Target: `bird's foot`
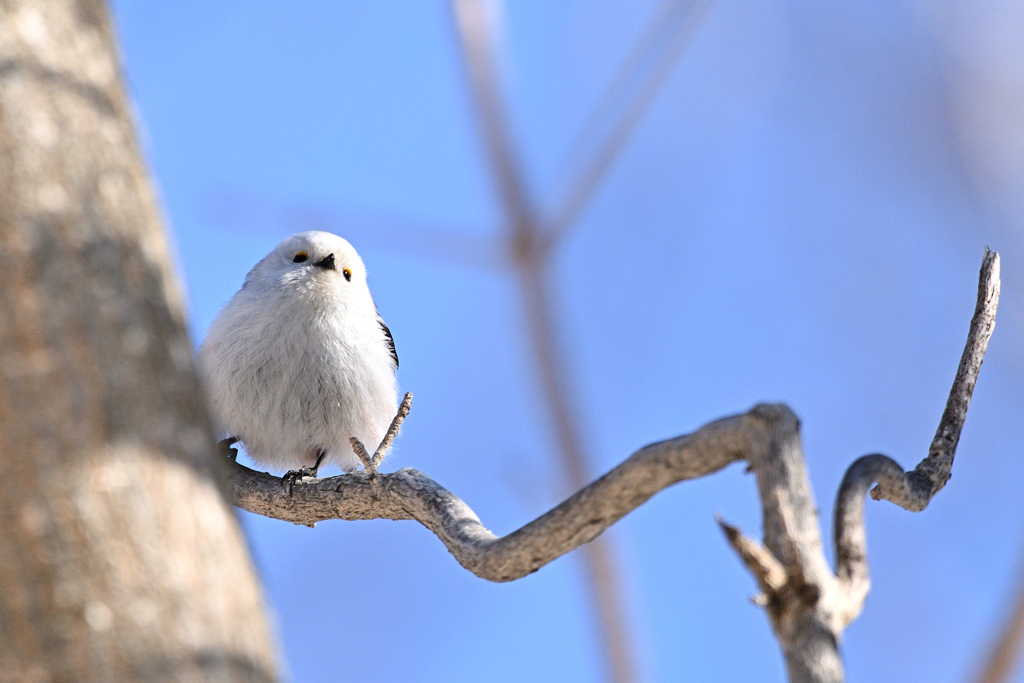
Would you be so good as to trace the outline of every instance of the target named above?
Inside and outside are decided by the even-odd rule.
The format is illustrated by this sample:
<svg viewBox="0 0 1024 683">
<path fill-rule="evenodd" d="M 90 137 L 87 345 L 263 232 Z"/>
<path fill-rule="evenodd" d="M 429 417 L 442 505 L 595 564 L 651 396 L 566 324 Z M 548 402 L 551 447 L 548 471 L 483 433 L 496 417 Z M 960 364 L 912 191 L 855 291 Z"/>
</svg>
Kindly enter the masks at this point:
<svg viewBox="0 0 1024 683">
<path fill-rule="evenodd" d="M 236 437 L 230 437 L 218 442 L 218 447 L 222 455 L 223 455 L 233 461 L 236 461 L 238 454 L 238 450 L 231 447 L 240 440 Z"/>
<path fill-rule="evenodd" d="M 316 476 L 317 470 L 309 467 L 303 467 L 297 470 L 290 470 L 283 475 L 281 479 L 282 483 L 288 490 L 288 495 L 291 496 L 292 494 L 294 483 L 308 476 L 312 477 Z"/>
<path fill-rule="evenodd" d="M 306 477 L 316 477 L 320 466 L 326 454 L 324 450 L 320 450 L 315 464 L 311 467 L 303 467 L 297 470 L 291 470 L 285 473 L 282 477 L 282 485 L 287 487 L 289 496 L 291 496 L 294 483 Z"/>
</svg>

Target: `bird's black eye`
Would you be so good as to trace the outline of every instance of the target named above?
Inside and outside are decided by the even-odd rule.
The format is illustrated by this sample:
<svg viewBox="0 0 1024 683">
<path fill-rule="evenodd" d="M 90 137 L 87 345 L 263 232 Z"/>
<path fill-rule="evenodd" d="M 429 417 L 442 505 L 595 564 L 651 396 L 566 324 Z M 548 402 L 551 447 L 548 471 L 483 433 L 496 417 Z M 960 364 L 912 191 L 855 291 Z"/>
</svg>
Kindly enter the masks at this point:
<svg viewBox="0 0 1024 683">
<path fill-rule="evenodd" d="M 352 274 L 350 269 L 346 268 L 344 269 L 343 270 L 343 274 L 346 280 L 347 281 L 351 281 L 351 278 Z"/>
<path fill-rule="evenodd" d="M 308 258 L 307 252 L 303 252 L 299 251 L 293 258 L 293 262 L 298 263 L 305 262 Z"/>
</svg>

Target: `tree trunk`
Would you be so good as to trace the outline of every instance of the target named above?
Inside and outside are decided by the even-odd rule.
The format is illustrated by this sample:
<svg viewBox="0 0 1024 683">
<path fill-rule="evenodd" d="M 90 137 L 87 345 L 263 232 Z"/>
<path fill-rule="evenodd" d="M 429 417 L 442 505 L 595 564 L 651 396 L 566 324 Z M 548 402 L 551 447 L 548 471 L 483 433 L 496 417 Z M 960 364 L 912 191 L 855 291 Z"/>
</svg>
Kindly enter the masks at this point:
<svg viewBox="0 0 1024 683">
<path fill-rule="evenodd" d="M 194 368 L 181 300 L 156 200 L 141 157 L 124 93 L 112 24 L 102 0 L 0 0 L 0 681 L 274 681 L 274 654 L 261 594 L 237 521 L 223 494 L 211 431 Z"/>
</svg>

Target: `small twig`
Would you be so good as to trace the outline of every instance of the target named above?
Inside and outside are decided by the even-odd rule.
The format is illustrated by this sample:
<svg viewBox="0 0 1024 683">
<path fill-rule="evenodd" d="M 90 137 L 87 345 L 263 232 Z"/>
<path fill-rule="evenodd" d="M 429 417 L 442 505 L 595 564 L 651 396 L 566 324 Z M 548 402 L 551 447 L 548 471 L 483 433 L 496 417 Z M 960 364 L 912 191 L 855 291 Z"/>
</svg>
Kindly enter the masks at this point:
<svg viewBox="0 0 1024 683">
<path fill-rule="evenodd" d="M 391 424 L 374 454 L 370 456 L 364 444 L 356 437 L 349 437 L 353 450 L 362 463 L 365 469 L 369 474 L 371 481 L 376 481 L 379 466 L 397 435 L 405 418 L 409 415 L 411 408 L 412 392 L 407 392 L 404 397 Z"/>
<path fill-rule="evenodd" d="M 409 415 L 411 408 L 412 392 L 407 392 L 404 397 L 392 422 L 383 439 L 376 450 L 372 458 L 373 469 L 376 470 L 379 466 L 397 435 L 405 418 Z"/>
<path fill-rule="evenodd" d="M 949 479 L 953 459 L 987 347 L 994 329 L 1000 291 L 1000 261 L 998 253 L 992 251 L 986 246 L 979 281 L 978 298 L 967 341 L 950 394 L 934 438 L 929 450 L 929 456 L 916 467 L 914 471 L 929 477 L 933 482 L 934 493 L 941 489 Z"/>
<path fill-rule="evenodd" d="M 727 523 L 721 517 L 716 515 L 716 520 L 722 529 L 731 545 L 748 569 L 756 578 L 761 590 L 769 600 L 785 586 L 787 579 L 787 573 L 782 564 L 764 545 L 752 538 L 745 536 L 738 528 Z"/>
<path fill-rule="evenodd" d="M 364 469 L 370 474 L 371 480 L 376 478 L 377 470 L 372 458 L 369 454 L 364 445 L 359 439 L 353 436 L 350 440 L 353 450 L 364 466 Z"/>
<path fill-rule="evenodd" d="M 849 467 L 839 488 L 834 513 L 835 572 L 846 595 L 847 606 L 840 618 L 840 622 L 845 625 L 850 623 L 858 616 L 870 589 L 870 579 L 867 561 L 867 541 L 864 519 L 865 497 L 868 491 L 876 482 L 885 481 L 894 486 L 906 476 L 902 467 L 891 458 L 882 454 L 874 454 L 860 457 Z"/>
</svg>

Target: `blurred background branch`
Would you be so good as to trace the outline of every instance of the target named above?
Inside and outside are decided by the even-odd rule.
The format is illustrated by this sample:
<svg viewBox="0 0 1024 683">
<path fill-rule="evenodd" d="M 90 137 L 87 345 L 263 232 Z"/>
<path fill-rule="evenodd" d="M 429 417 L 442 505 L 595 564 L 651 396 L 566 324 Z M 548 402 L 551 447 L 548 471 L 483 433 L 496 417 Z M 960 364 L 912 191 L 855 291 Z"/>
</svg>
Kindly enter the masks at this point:
<svg viewBox="0 0 1024 683">
<path fill-rule="evenodd" d="M 263 232 L 276 238 L 280 235 L 309 230 L 322 230 L 346 236 L 352 241 L 373 246 L 396 254 L 433 260 L 445 264 L 489 271 L 505 271 L 509 266 L 503 247 L 492 236 L 473 233 L 455 226 L 431 222 L 406 216 L 389 216 L 365 211 L 337 210 L 314 204 L 280 204 L 264 198 L 223 189 L 205 201 L 204 211 L 213 222 L 240 235 L 251 235 Z"/>
<path fill-rule="evenodd" d="M 970 678 L 971 683 L 1009 683 L 1019 668 L 1022 651 L 1024 647 L 1024 561 L 1013 576 L 1015 584 L 1012 589 L 1016 594 L 1011 596 L 1009 613 L 1004 616 L 998 628 L 994 629 L 991 638 L 982 653 L 984 657 L 975 675 Z"/>
<path fill-rule="evenodd" d="M 581 131 L 566 163 L 569 180 L 566 190 L 543 221 L 544 243 L 549 250 L 572 230 L 606 174 L 697 29 L 711 0 L 664 0 L 660 6 Z"/>
<path fill-rule="evenodd" d="M 576 154 L 583 157 L 565 199 L 556 209 L 551 225 L 543 225 L 521 164 L 504 99 L 494 43 L 498 19 L 494 4 L 484 0 L 451 0 L 489 167 L 505 213 L 507 249 L 519 288 L 523 313 L 540 389 L 552 424 L 568 492 L 581 489 L 593 478 L 594 470 L 578 415 L 581 408 L 571 378 L 571 362 L 560 346 L 568 334 L 558 322 L 564 318 L 557 312 L 552 277 L 553 247 L 572 227 L 658 89 L 697 24 L 699 11 L 705 3 L 666 1 L 640 39 L 581 134 Z M 585 571 L 607 663 L 608 679 L 619 683 L 637 681 L 640 677 L 619 566 L 611 537 L 601 536 L 582 547 Z M 596 153 L 586 154 L 587 147 L 596 147 Z M 610 131 L 603 130 L 611 119 Z"/>
</svg>

